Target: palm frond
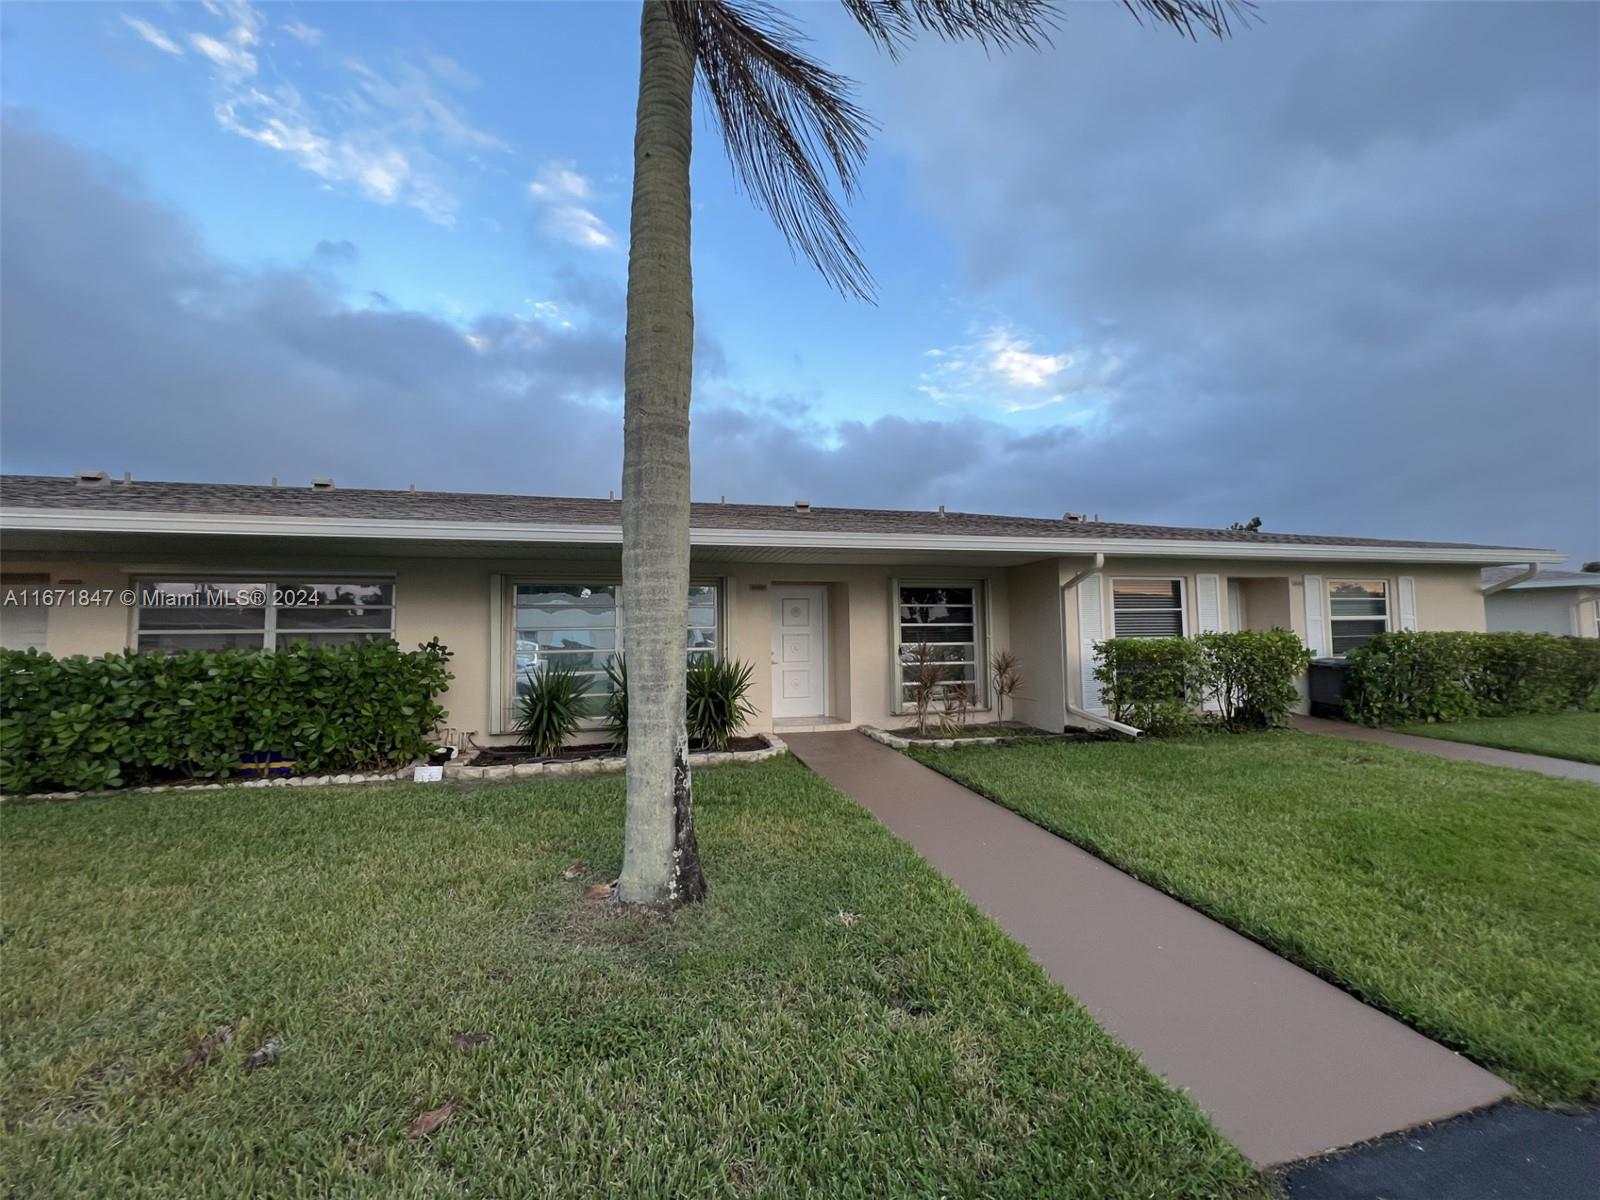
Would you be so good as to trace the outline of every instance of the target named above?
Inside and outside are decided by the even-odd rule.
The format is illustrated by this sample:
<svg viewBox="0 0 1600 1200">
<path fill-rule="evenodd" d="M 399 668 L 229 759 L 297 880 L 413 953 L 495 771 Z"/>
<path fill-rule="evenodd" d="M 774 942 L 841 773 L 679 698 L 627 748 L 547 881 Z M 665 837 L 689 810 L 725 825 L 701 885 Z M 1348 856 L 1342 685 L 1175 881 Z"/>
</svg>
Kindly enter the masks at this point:
<svg viewBox="0 0 1600 1200">
<path fill-rule="evenodd" d="M 701 84 L 721 127 L 726 151 L 742 185 L 775 222 L 793 250 L 805 256 L 839 291 L 871 300 L 874 285 L 830 182 L 829 171 L 846 197 L 853 193 L 873 123 L 852 98 L 853 83 L 802 54 L 804 38 L 788 19 L 762 0 L 670 0 L 675 23 L 695 59 Z"/>
<path fill-rule="evenodd" d="M 1124 6 L 1142 25 L 1145 14 L 1196 41 L 1197 30 L 1219 38 L 1227 37 L 1231 32 L 1230 20 L 1237 20 L 1241 26 L 1248 26 L 1256 8 L 1252 0 L 1121 0 Z"/>
<path fill-rule="evenodd" d="M 1057 26 L 1058 14 L 1053 0 L 842 0 L 846 8 L 880 48 L 893 56 L 920 32 L 930 32 L 946 40 L 974 40 L 988 48 L 1004 49 L 1019 46 L 1034 48 L 1049 44 L 1049 32 Z M 1195 39 L 1198 30 L 1220 37 L 1229 35 L 1231 19 L 1247 26 L 1254 9 L 1253 0 L 1121 0 L 1125 8 L 1140 22 L 1147 16 Z"/>
</svg>

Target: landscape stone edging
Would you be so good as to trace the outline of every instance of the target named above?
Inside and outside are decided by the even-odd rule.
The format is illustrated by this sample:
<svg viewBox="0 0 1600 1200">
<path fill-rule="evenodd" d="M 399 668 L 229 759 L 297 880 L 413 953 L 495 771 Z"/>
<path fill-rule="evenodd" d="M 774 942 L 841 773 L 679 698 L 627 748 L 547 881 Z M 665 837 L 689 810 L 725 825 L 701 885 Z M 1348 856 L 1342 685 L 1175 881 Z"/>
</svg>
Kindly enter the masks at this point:
<svg viewBox="0 0 1600 1200">
<path fill-rule="evenodd" d="M 462 763 L 449 763 L 444 766 L 444 777 L 447 782 L 503 781 L 509 779 L 621 773 L 625 768 L 626 758 L 619 757 L 482 766 L 472 766 Z M 764 749 L 745 751 L 696 752 L 689 754 L 690 767 L 760 762 L 788 753 L 788 746 L 772 732 L 755 734 L 768 743 Z"/>
<path fill-rule="evenodd" d="M 1063 736 L 1045 733 L 1009 735 L 990 737 L 952 738 L 904 738 L 871 725 L 861 725 L 859 731 L 870 738 L 896 750 L 905 750 L 913 746 L 918 746 L 937 749 L 949 749 L 961 746 L 994 745 L 1008 745 L 1054 738 Z"/>
<path fill-rule="evenodd" d="M 0 802 L 29 801 L 57 801 L 122 795 L 220 790 L 227 788 L 264 788 L 305 787 L 411 781 L 415 764 L 386 771 L 201 783 L 191 782 L 83 792 L 36 793 L 19 796 L 0 795 Z M 566 762 L 511 764 L 489 767 L 471 767 L 453 762 L 443 768 L 444 782 L 469 782 L 620 773 L 625 767 L 624 757 Z M 690 766 L 701 766 L 761 762 L 788 753 L 788 746 L 773 733 L 759 733 L 768 745 L 761 750 L 690 753 Z"/>
</svg>

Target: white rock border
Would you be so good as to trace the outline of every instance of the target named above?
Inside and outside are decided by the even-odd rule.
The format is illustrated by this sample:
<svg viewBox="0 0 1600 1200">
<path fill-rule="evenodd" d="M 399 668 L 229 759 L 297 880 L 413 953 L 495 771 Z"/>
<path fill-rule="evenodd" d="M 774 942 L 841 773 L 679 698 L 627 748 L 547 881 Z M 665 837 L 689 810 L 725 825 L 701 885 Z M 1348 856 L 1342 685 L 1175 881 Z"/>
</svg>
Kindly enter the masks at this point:
<svg viewBox="0 0 1600 1200">
<path fill-rule="evenodd" d="M 1001 735 L 990 737 L 950 738 L 905 738 L 870 725 L 861 725 L 858 730 L 868 737 L 896 750 L 905 750 L 914 746 L 937 749 L 950 749 L 958 747 L 988 745 L 1008 745 L 1045 740 L 1073 740 L 1062 734 L 1053 734 L 1043 731 L 1031 734 Z"/>
<path fill-rule="evenodd" d="M 473 766 L 452 761 L 444 766 L 444 779 L 448 782 L 502 781 L 514 779 L 612 774 L 621 773 L 625 768 L 625 757 L 612 757 L 483 766 Z M 690 768 L 739 763 L 761 762 L 788 753 L 788 746 L 774 734 L 769 732 L 755 734 L 768 744 L 764 749 L 746 751 L 694 752 L 689 755 Z"/>
<path fill-rule="evenodd" d="M 22 796 L 0 796 L 0 802 L 35 801 L 57 801 L 136 794 L 213 791 L 228 788 L 282 788 L 400 782 L 412 782 L 415 763 L 401 768 L 374 772 L 287 777 L 221 782 L 191 782 L 94 791 L 75 791 L 29 794 Z M 453 762 L 443 766 L 444 782 L 471 782 L 621 773 L 625 767 L 624 757 L 475 767 Z M 768 744 L 761 750 L 690 753 L 690 768 L 739 763 L 762 762 L 788 753 L 788 746 L 773 733 L 757 733 Z"/>
</svg>

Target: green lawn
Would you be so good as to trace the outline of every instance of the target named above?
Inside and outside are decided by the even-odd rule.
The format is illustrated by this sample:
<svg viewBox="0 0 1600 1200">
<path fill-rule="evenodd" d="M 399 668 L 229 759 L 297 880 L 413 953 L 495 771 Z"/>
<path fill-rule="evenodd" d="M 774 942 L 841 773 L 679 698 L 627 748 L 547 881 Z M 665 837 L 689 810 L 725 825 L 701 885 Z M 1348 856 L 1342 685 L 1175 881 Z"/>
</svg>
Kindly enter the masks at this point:
<svg viewBox="0 0 1600 1200">
<path fill-rule="evenodd" d="M 1476 719 L 1442 724 L 1423 724 L 1399 727 L 1400 732 L 1492 747 L 1600 764 L 1600 712 L 1569 712 L 1561 714 Z"/>
<path fill-rule="evenodd" d="M 609 915 L 580 894 L 620 866 L 621 781 L 597 778 L 457 789 L 404 786 L 137 796 L 0 808 L 5 914 L 0 959 L 0 1194 L 38 1196 L 883 1196 L 1266 1197 L 1268 1189 L 1188 1101 L 1159 1083 L 950 886 L 867 815 L 791 760 L 697 773 L 701 840 L 713 898 L 670 921 Z M 181 1080 L 172 1074 L 208 1030 L 237 1022 L 234 1042 Z M 429 1136 L 406 1138 L 413 1118 L 452 1101 L 457 1115 Z M 285 1047 L 275 1065 L 247 1072 L 244 1056 L 271 1036 Z M 449 1043 L 458 1032 L 494 1035 L 469 1055 Z M 562 868 L 578 859 L 593 869 L 569 882 Z"/>
<path fill-rule="evenodd" d="M 919 758 L 1463 1051 L 1544 1101 L 1600 1101 L 1600 787 L 1518 771 L 1458 763 L 1384 747 L 1289 732 L 1135 743 L 1055 744 L 913 752 Z"/>
</svg>

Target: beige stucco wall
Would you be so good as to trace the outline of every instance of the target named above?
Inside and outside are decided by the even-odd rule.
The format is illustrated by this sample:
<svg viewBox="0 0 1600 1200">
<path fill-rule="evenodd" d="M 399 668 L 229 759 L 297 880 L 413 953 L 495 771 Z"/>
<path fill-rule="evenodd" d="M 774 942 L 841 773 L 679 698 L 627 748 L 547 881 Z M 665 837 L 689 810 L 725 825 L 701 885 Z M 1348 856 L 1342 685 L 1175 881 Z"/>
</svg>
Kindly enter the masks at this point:
<svg viewBox="0 0 1600 1200">
<path fill-rule="evenodd" d="M 988 597 L 980 657 L 986 665 L 995 650 L 1008 647 L 1018 655 L 1026 682 L 1014 705 L 1015 717 L 1046 728 L 1060 727 L 1063 665 L 1059 587 L 1090 562 L 1077 557 L 1006 567 L 957 562 L 939 568 L 696 561 L 695 580 L 723 583 L 723 643 L 753 666 L 757 730 L 771 729 L 771 594 L 775 584 L 820 584 L 828 588 L 830 716 L 852 724 L 899 725 L 906 719 L 893 705 L 892 581 L 978 582 Z M 514 580 L 609 582 L 618 578 L 615 562 L 528 558 L 467 558 L 296 554 L 163 555 L 159 560 L 112 562 L 90 558 L 4 560 L 4 572 L 47 573 L 54 585 L 123 589 L 135 574 L 214 575 L 290 570 L 303 578 L 319 572 L 394 576 L 397 640 L 408 647 L 436 636 L 454 650 L 454 680 L 445 698 L 451 727 L 490 740 L 503 725 L 510 653 L 504 597 Z M 1099 578 L 1110 637 L 1110 578 L 1122 574 L 1183 578 L 1190 631 L 1197 629 L 1195 574 L 1219 574 L 1223 624 L 1228 622 L 1227 579 L 1259 580 L 1247 594 L 1278 609 L 1249 608 L 1249 624 L 1260 628 L 1264 613 L 1287 616 L 1289 627 L 1305 639 L 1304 561 L 1225 562 L 1151 558 L 1109 560 Z M 1382 577 L 1395 589 L 1402 574 L 1415 579 L 1418 628 L 1483 630 L 1486 618 L 1476 568 L 1334 563 L 1310 565 L 1324 579 Z M 47 649 L 56 656 L 120 651 L 131 643 L 132 614 L 119 603 L 104 607 L 55 609 L 50 615 Z M 1066 686 L 1074 705 L 1083 703 L 1077 600 L 1074 594 L 1066 603 Z M 985 679 L 985 706 L 975 719 L 993 718 Z M 501 596 L 499 625 L 490 617 Z"/>
<path fill-rule="evenodd" d="M 1483 631 L 1486 624 L 1478 568 L 1461 566 L 1264 560 L 1237 561 L 1149 558 L 1109 558 L 1097 579 L 1079 585 L 1101 587 L 1105 637 L 1112 637 L 1111 579 L 1124 575 L 1183 579 L 1188 632 L 1198 632 L 1196 574 L 1217 574 L 1220 578 L 1220 615 L 1223 629 L 1229 628 L 1228 581 L 1235 578 L 1244 582 L 1246 601 L 1246 628 L 1271 628 L 1265 621 L 1287 617 L 1286 626 L 1308 643 L 1304 580 L 1307 573 L 1321 578 L 1324 590 L 1332 580 L 1383 579 L 1389 583 L 1391 628 L 1399 628 L 1399 577 L 1410 576 L 1415 582 L 1417 629 Z M 1077 590 L 1067 602 L 1069 696 L 1073 705 L 1084 704 Z M 1090 564 L 1084 560 L 1063 559 L 1059 567 L 1064 580 Z M 1322 606 L 1324 627 L 1323 644 L 1328 645 L 1328 606 L 1325 597 Z"/>
<path fill-rule="evenodd" d="M 1563 636 L 1597 637 L 1596 612 L 1597 601 L 1576 599 L 1581 593 L 1574 589 L 1558 588 L 1508 588 L 1486 598 L 1487 628 L 1492 631 L 1543 632 Z"/>
<path fill-rule="evenodd" d="M 725 580 L 725 602 L 732 653 L 754 665 L 753 695 L 758 711 L 756 729 L 772 728 L 771 602 L 773 588 L 786 584 L 829 586 L 830 716 L 852 724 L 902 724 L 904 719 L 894 705 L 892 654 L 893 586 L 898 582 L 978 583 L 988 597 L 979 656 L 986 664 L 994 649 L 1010 644 L 1009 576 L 1005 569 L 956 563 L 937 568 L 739 563 L 697 566 L 695 576 L 717 575 Z M 988 719 L 992 712 L 985 685 L 979 719 Z"/>
<path fill-rule="evenodd" d="M 493 741 L 504 726 L 510 674 L 510 644 L 505 603 L 515 580 L 613 582 L 619 574 L 615 563 L 574 560 L 295 555 L 280 558 L 264 555 L 193 556 L 166 554 L 158 561 L 112 563 L 85 558 L 5 560 L 4 571 L 48 574 L 52 584 L 123 589 L 138 575 L 228 576 L 277 570 L 305 578 L 321 572 L 349 576 L 364 573 L 394 577 L 396 641 L 407 648 L 436 636 L 455 652 L 451 667 L 455 677 L 445 698 L 451 728 Z M 722 637 L 733 654 L 754 666 L 755 731 L 771 729 L 771 588 L 783 584 L 818 584 L 828 588 L 830 717 L 856 724 L 900 724 L 893 702 L 890 647 L 893 581 L 976 582 L 988 596 L 979 655 L 986 661 L 994 648 L 1009 644 L 1009 578 L 1004 568 L 955 563 L 940 568 L 695 562 L 695 581 L 720 582 L 723 588 Z M 50 615 L 46 649 L 56 655 L 115 653 L 133 644 L 133 614 L 119 602 L 107 607 L 54 609 Z M 502 605 L 498 627 L 490 615 L 497 592 Z M 974 719 L 991 716 L 985 685 L 985 703 Z"/>
<path fill-rule="evenodd" d="M 1059 729 L 1064 722 L 1061 593 L 1062 576 L 1058 560 L 1053 559 L 1011 568 L 1008 579 L 1011 604 L 1009 649 L 1018 656 L 1023 683 L 1013 700 L 1008 716 L 1043 729 Z"/>
</svg>

